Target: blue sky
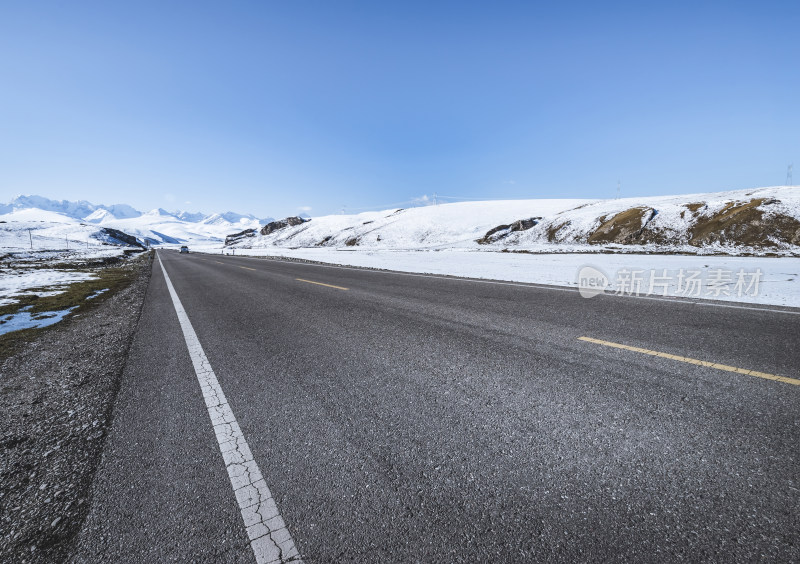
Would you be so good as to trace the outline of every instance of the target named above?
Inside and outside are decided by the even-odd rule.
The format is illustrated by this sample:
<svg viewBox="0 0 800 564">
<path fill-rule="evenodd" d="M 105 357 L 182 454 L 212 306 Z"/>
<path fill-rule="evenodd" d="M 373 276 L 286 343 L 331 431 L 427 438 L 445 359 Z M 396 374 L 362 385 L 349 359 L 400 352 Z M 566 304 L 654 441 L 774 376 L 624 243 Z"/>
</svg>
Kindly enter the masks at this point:
<svg viewBox="0 0 800 564">
<path fill-rule="evenodd" d="M 454 198 L 614 197 L 618 178 L 625 196 L 696 192 L 783 184 L 790 161 L 800 166 L 800 2 L 664 2 L 649 6 L 647 2 L 307 2 L 37 2 L 4 2 L 0 13 L 0 202 L 22 193 L 108 204 L 122 202 L 144 209 L 233 210 L 281 217 L 309 208 L 312 215 L 388 206 L 435 193 Z"/>
</svg>

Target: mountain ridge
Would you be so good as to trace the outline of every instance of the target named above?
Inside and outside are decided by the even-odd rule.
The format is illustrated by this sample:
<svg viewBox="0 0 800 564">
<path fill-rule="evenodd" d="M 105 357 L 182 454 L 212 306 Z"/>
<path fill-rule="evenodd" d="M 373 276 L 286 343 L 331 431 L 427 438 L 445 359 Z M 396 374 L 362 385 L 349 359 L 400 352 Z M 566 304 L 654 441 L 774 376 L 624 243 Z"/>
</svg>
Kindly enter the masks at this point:
<svg viewBox="0 0 800 564">
<path fill-rule="evenodd" d="M 58 200 L 36 195 L 18 195 L 7 203 L 0 203 L 0 215 L 26 209 L 38 209 L 62 214 L 77 220 L 86 220 L 98 224 L 102 219 L 111 220 L 117 220 L 130 219 L 149 214 L 154 215 L 170 216 L 189 223 L 215 222 L 220 225 L 219 219 L 235 225 L 244 220 L 254 220 L 264 224 L 274 220 L 270 217 L 259 218 L 252 214 L 242 214 L 228 210 L 223 212 L 206 213 L 181 210 L 168 211 L 162 208 L 157 208 L 143 212 L 127 204 L 118 203 L 110 205 L 100 204 L 95 204 L 86 200 Z M 103 210 L 107 213 L 95 213 Z"/>
<path fill-rule="evenodd" d="M 21 195 L 6 204 L 0 204 L 0 214 L 4 222 L 10 222 L 19 227 L 24 224 L 33 228 L 46 230 L 48 224 L 67 237 L 72 231 L 83 233 L 89 225 L 101 231 L 105 229 L 117 230 L 136 238 L 144 244 L 211 244 L 224 241 L 227 235 L 245 229 L 257 229 L 270 222 L 273 218 L 258 218 L 251 214 L 242 214 L 230 211 L 219 213 L 205 214 L 200 212 L 170 211 L 160 208 L 142 212 L 127 204 L 99 205 L 86 201 L 55 200 L 35 195 Z"/>
</svg>

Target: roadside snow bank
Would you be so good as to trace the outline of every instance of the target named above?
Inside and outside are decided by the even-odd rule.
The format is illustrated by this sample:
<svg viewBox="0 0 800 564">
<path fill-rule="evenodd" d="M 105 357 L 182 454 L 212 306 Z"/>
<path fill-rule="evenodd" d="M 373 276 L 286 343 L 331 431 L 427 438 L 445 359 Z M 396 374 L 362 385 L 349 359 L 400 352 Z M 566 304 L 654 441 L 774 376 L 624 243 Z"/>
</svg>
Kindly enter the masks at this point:
<svg viewBox="0 0 800 564">
<path fill-rule="evenodd" d="M 318 249 L 285 249 L 272 247 L 268 249 L 236 249 L 235 255 L 290 257 L 341 265 L 394 270 L 403 272 L 445 275 L 551 285 L 577 288 L 580 270 L 588 265 L 604 273 L 608 279 L 607 290 L 629 294 L 679 297 L 795 307 L 800 307 L 800 258 L 669 255 L 561 253 L 552 254 L 502 253 L 486 251 L 453 250 L 431 251 L 385 251 Z M 222 248 L 205 248 L 198 251 L 221 253 Z"/>
</svg>

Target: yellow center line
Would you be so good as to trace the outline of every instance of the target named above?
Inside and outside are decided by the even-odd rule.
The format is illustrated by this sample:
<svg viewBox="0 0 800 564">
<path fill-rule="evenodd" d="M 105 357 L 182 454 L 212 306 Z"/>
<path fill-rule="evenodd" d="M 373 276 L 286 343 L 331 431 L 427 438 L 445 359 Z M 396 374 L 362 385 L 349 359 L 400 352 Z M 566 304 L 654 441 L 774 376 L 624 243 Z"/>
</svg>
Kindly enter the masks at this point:
<svg viewBox="0 0 800 564">
<path fill-rule="evenodd" d="M 238 266 L 241 268 L 255 271 L 256 269 L 244 266 Z"/>
<path fill-rule="evenodd" d="M 722 364 L 685 357 L 622 344 L 581 336 L 578 340 L 589 342 L 605 346 L 621 349 L 678 361 L 701 366 L 713 368 L 730 372 L 738 373 L 781 382 L 794 385 L 800 385 L 800 379 L 785 377 L 758 371 L 745 369 Z"/>
<path fill-rule="evenodd" d="M 295 280 L 300 281 L 313 284 L 324 286 L 341 290 L 348 290 L 348 288 L 343 287 L 314 281 L 298 278 Z"/>
</svg>

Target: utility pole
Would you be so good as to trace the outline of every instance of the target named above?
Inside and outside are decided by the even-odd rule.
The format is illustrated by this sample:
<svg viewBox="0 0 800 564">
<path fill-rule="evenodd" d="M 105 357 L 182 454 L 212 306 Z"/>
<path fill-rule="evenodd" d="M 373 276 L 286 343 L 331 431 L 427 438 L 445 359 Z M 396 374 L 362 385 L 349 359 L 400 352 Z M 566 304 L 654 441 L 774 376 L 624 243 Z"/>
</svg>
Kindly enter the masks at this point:
<svg viewBox="0 0 800 564">
<path fill-rule="evenodd" d="M 793 170 L 793 163 L 792 163 L 788 165 L 788 167 L 786 181 L 786 185 L 789 186 L 793 186 L 793 180 L 792 176 Z"/>
<path fill-rule="evenodd" d="M 69 250 L 69 242 L 68 237 L 69 236 L 65 235 L 66 247 L 67 250 Z"/>
<path fill-rule="evenodd" d="M 30 245 L 31 250 L 33 250 L 32 239 L 32 237 L 31 228 L 28 228 L 29 233 Z"/>
</svg>

